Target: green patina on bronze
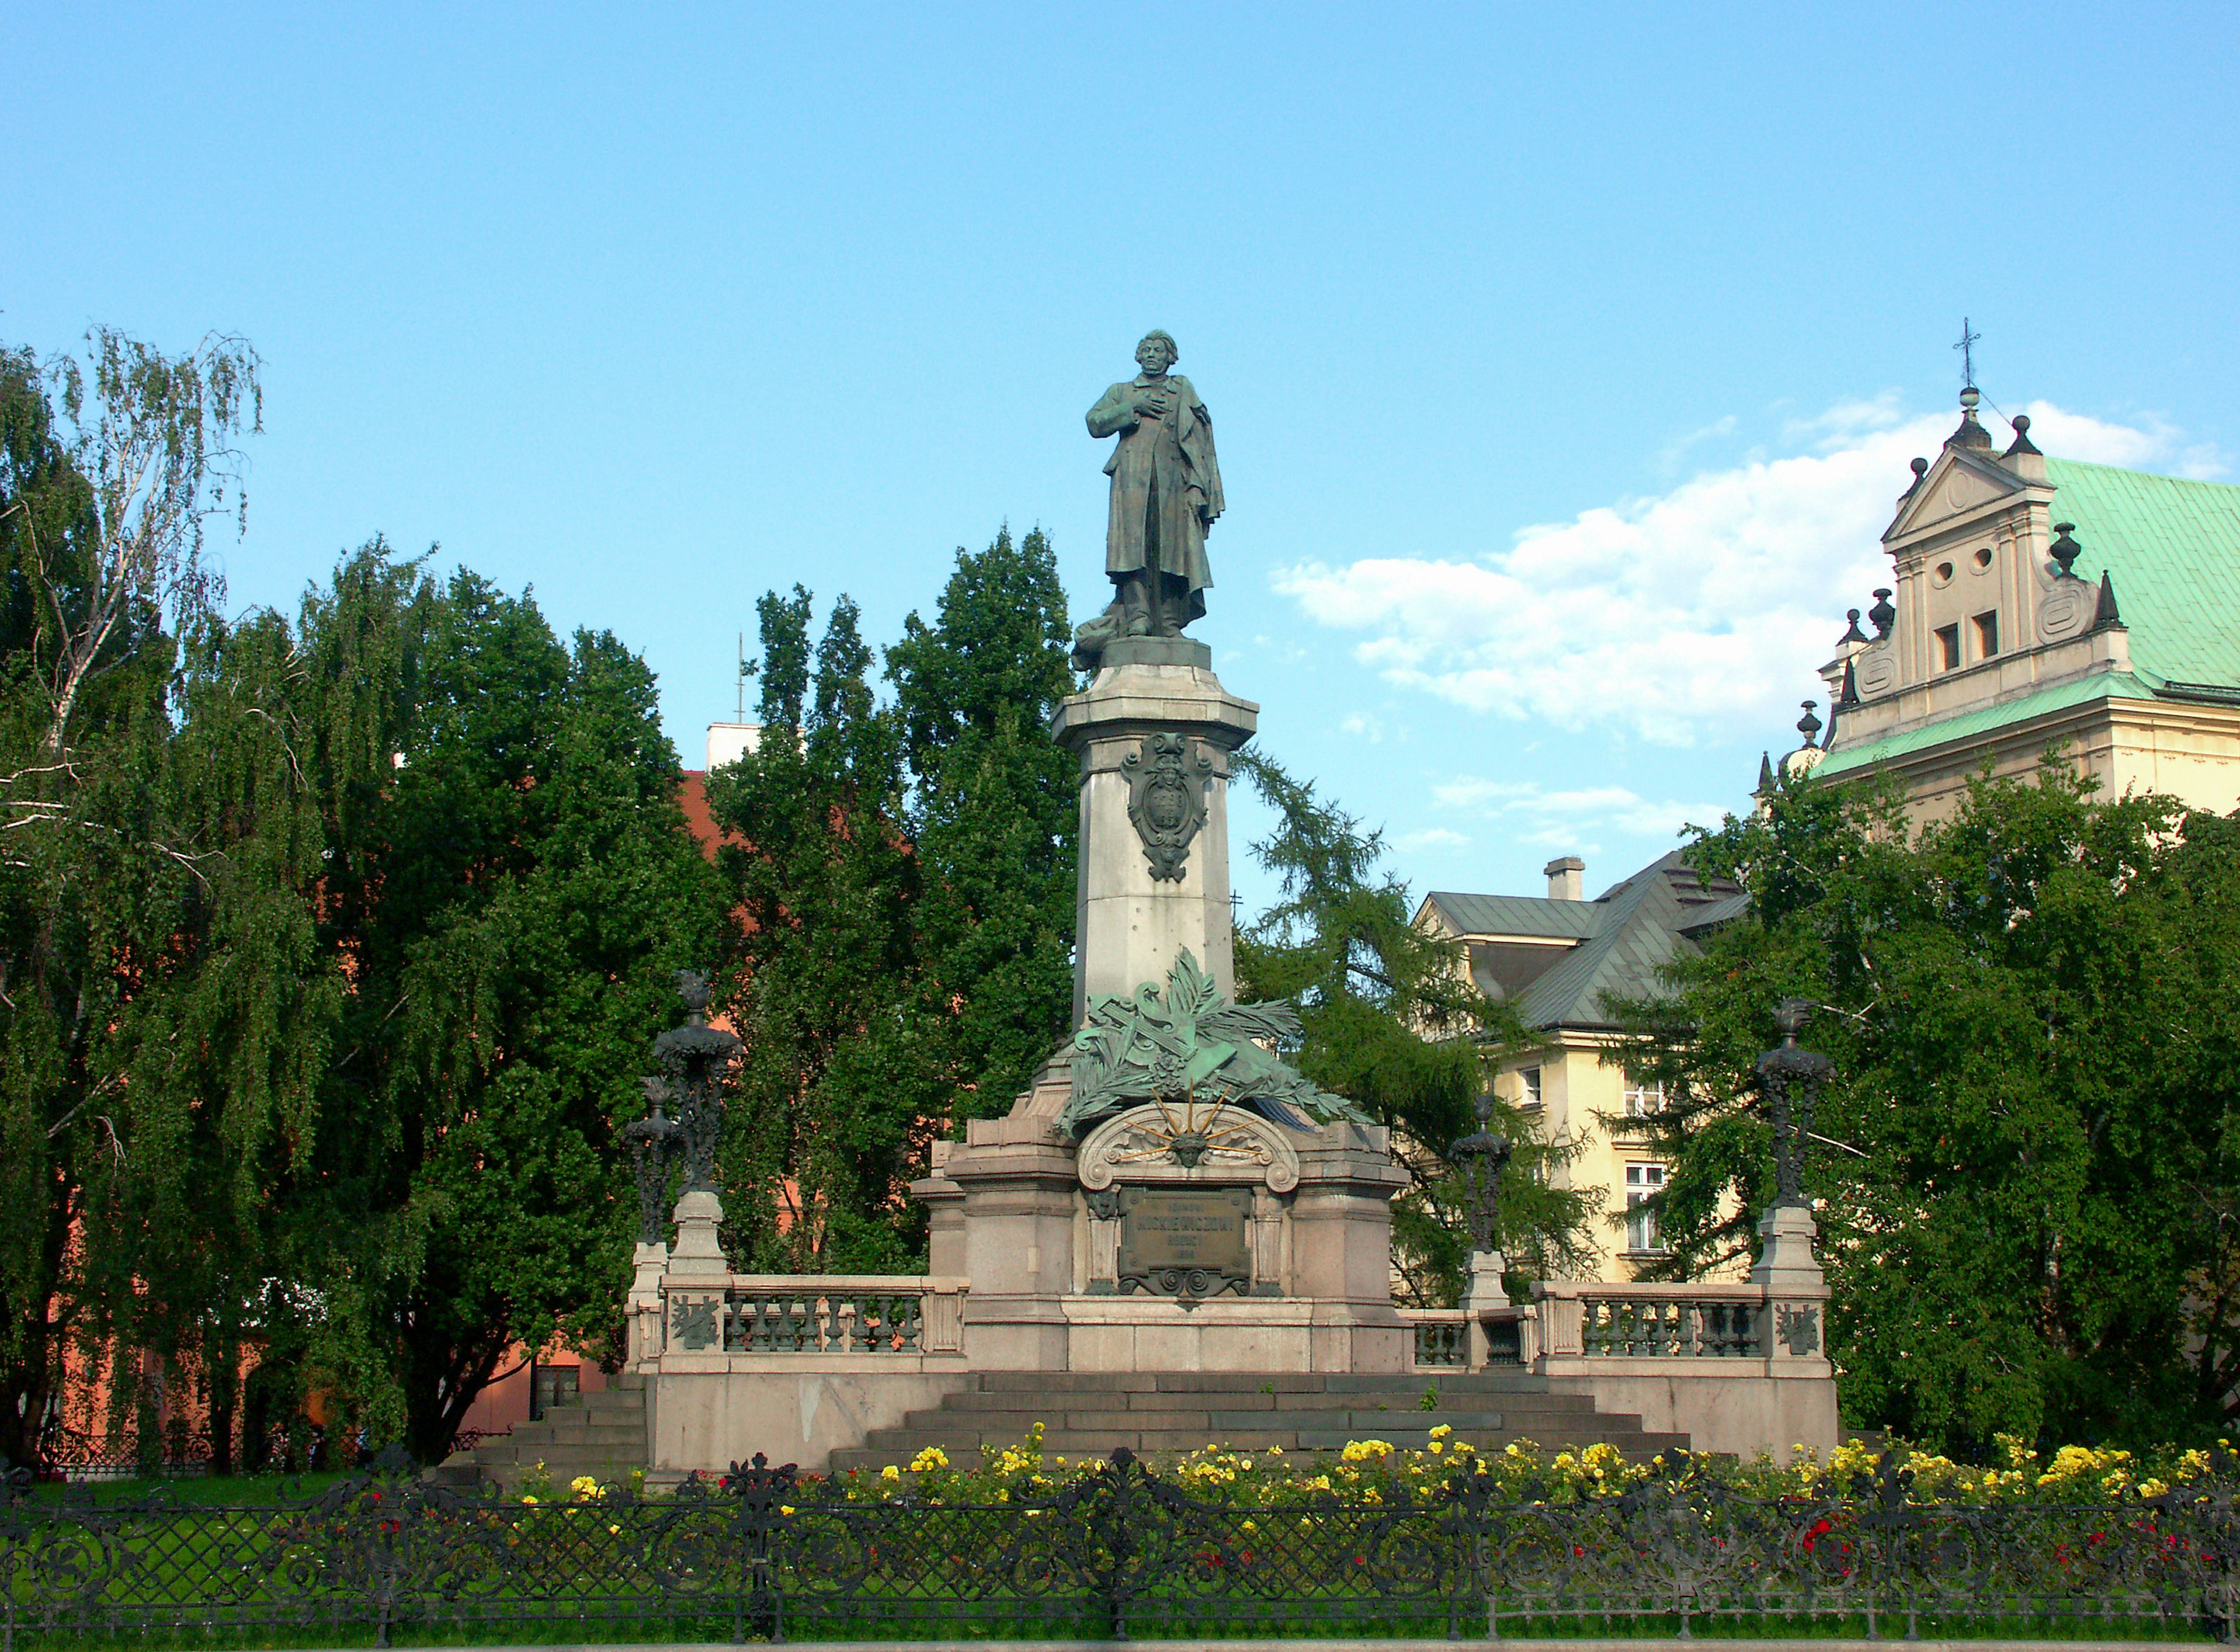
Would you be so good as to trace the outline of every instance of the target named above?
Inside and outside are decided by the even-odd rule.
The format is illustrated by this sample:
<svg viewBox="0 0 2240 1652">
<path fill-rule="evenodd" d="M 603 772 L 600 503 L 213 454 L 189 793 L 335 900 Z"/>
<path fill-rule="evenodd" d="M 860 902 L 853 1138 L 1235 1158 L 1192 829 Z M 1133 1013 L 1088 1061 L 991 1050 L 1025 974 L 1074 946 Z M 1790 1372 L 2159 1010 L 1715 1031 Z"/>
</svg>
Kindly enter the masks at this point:
<svg viewBox="0 0 2240 1652">
<path fill-rule="evenodd" d="M 1294 1128 L 1306 1128 L 1305 1121 L 1370 1122 L 1353 1103 L 1317 1086 L 1260 1044 L 1294 1042 L 1302 1032 L 1297 1011 L 1286 1002 L 1238 1006 L 1225 999 L 1185 948 L 1169 974 L 1164 998 L 1153 983 L 1139 985 L 1132 999 L 1110 994 L 1096 999 L 1074 1041 L 1072 1092 L 1059 1124 L 1079 1134 L 1132 1106 L 1183 1099 L 1244 1108 Z"/>
<path fill-rule="evenodd" d="M 1156 329 L 1137 345 L 1138 376 L 1110 385 L 1086 416 L 1089 431 L 1095 438 L 1119 437 L 1104 472 L 1111 477 L 1106 570 L 1117 590 L 1110 607 L 1076 632 L 1076 668 L 1093 670 L 1108 643 L 1123 637 L 1174 637 L 1205 611 L 1204 592 L 1213 583 L 1205 550 L 1205 534 L 1226 507 L 1209 413 L 1190 380 L 1170 371 L 1178 354 L 1171 336 Z"/>
</svg>

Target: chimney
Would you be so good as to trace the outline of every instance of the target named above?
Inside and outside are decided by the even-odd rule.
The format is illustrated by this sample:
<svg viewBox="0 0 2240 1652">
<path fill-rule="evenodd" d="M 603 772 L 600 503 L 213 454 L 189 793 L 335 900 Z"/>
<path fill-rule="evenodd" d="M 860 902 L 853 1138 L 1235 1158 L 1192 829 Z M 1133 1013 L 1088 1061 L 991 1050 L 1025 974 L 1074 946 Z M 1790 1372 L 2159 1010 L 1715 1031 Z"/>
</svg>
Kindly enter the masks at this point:
<svg viewBox="0 0 2240 1652">
<path fill-rule="evenodd" d="M 1548 880 L 1548 897 L 1552 900 L 1579 901 L 1583 899 L 1583 861 L 1577 856 L 1565 856 L 1549 862 L 1543 870 Z"/>
</svg>

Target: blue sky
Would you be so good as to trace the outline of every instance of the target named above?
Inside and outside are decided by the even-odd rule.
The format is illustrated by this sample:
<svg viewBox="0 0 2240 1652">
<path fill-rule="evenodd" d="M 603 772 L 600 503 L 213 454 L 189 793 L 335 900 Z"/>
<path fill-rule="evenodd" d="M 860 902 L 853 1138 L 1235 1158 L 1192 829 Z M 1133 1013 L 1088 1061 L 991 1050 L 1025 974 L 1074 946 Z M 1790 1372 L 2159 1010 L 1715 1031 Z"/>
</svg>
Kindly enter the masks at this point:
<svg viewBox="0 0 2240 1652">
<path fill-rule="evenodd" d="M 1265 747 L 1388 831 L 1413 886 L 1537 892 L 1543 860 L 1577 849 L 1596 890 L 1746 796 L 1762 748 L 1780 749 L 1849 606 L 1866 604 L 1890 501 L 1951 422 L 1960 316 L 1974 318 L 1987 398 L 2035 415 L 2047 451 L 2232 479 L 2240 29 L 2231 8 L 1462 7 L 153 8 L 21 3 L 10 11 L 0 337 L 54 350 L 101 321 L 183 350 L 211 327 L 246 334 L 266 357 L 267 434 L 253 443 L 247 536 L 220 543 L 233 604 L 283 603 L 374 531 L 535 593 L 555 624 L 611 627 L 659 670 L 669 731 L 696 766 L 705 722 L 730 713 L 734 637 L 770 585 L 853 594 L 879 641 L 935 598 L 955 547 L 1039 523 L 1052 535 L 1078 611 L 1100 604 L 1103 482 L 1081 416 L 1151 325 L 1170 329 L 1215 418 L 1230 508 L 1210 542 L 1217 583 L 1203 635 L 1230 689 L 1262 703 Z"/>
</svg>

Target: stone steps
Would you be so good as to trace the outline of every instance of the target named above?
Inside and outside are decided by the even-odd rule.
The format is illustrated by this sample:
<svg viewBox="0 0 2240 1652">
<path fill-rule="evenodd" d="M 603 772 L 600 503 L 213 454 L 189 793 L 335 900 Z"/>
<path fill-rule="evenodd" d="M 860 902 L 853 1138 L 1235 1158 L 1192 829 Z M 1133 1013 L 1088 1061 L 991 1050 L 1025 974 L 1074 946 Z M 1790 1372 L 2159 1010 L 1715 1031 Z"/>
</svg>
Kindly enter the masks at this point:
<svg viewBox="0 0 2240 1652">
<path fill-rule="evenodd" d="M 1481 1451 L 1528 1440 L 1551 1449 L 1608 1442 L 1633 1457 L 1688 1446 L 1687 1436 L 1648 1433 L 1635 1415 L 1599 1413 L 1591 1396 L 1550 1392 L 1544 1379 L 1511 1370 L 1471 1374 L 1349 1374 L 1257 1376 L 1226 1373 L 983 1373 L 970 1388 L 947 1396 L 940 1407 L 909 1414 L 900 1426 L 873 1431 L 862 1448 L 833 1453 L 832 1473 L 905 1465 L 922 1449 L 937 1446 L 966 1468 L 983 1446 L 1017 1446 L 1040 1422 L 1045 1455 L 1100 1457 L 1123 1447 L 1144 1455 L 1186 1453 L 1216 1444 L 1225 1449 L 1310 1453 L 1372 1437 L 1401 1448 L 1422 1448 L 1441 1424 Z M 1434 1409 L 1422 1408 L 1427 1394 L 1437 1397 Z"/>
<path fill-rule="evenodd" d="M 640 1378 L 625 1376 L 608 1388 L 584 1395 L 569 1404 L 550 1409 L 541 1420 L 519 1423 L 507 1435 L 486 1440 L 470 1449 L 458 1451 L 427 1474 L 430 1479 L 463 1487 L 493 1480 L 509 1495 L 517 1491 L 541 1462 L 557 1489 L 585 1474 L 605 1484 L 621 1483 L 648 1464 L 646 1396 Z"/>
</svg>

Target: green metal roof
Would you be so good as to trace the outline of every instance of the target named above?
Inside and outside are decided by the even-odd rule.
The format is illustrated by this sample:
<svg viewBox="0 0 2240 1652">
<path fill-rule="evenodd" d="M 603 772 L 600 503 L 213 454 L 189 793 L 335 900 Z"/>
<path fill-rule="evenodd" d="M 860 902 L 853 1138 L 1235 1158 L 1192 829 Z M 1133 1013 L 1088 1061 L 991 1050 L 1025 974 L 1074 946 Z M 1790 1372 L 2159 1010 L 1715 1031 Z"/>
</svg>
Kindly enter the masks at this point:
<svg viewBox="0 0 2240 1652">
<path fill-rule="evenodd" d="M 2048 477 L 2057 490 L 2050 509 L 2055 521 L 2073 522 L 2081 550 L 2073 571 L 2097 584 L 2103 570 L 2111 575 L 2136 671 L 2157 688 L 2164 683 L 2240 687 L 2240 487 L 2048 457 Z"/>
<path fill-rule="evenodd" d="M 1983 706 L 1857 746 L 1848 746 L 1830 753 L 1813 769 L 1816 776 L 1830 776 L 1872 767 L 1879 763 L 2017 723 L 2077 704 L 2110 698 L 2152 700 L 2154 692 L 2136 676 L 2110 672 L 2075 679 L 2020 699 Z"/>
</svg>

